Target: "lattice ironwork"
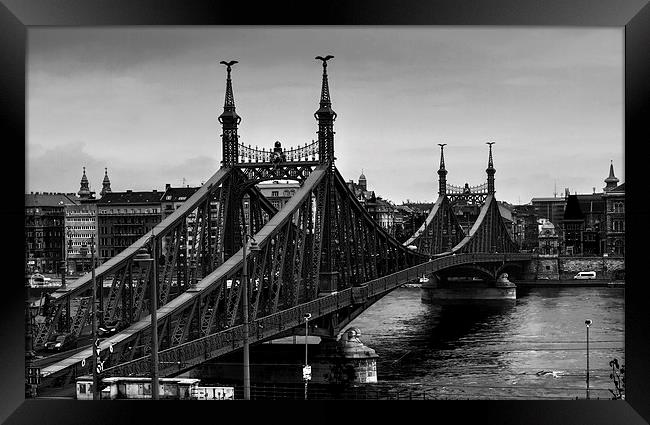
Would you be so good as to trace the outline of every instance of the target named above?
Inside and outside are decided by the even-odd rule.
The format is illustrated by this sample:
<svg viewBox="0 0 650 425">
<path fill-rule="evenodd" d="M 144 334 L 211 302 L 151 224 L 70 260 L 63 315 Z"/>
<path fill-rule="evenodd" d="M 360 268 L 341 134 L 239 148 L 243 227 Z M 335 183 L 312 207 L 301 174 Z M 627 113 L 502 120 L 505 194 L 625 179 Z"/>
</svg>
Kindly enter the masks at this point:
<svg viewBox="0 0 650 425">
<path fill-rule="evenodd" d="M 238 151 L 239 163 L 271 163 L 280 162 L 284 163 L 289 162 L 319 162 L 318 141 L 313 141 L 310 143 L 305 142 L 304 146 L 292 147 L 288 149 L 267 149 L 262 146 L 261 150 L 258 146 L 252 147 L 249 143 L 248 147 L 242 143 L 238 143 Z"/>
<path fill-rule="evenodd" d="M 465 184 L 465 186 L 457 186 L 446 184 L 446 194 L 452 206 L 460 203 L 472 205 L 482 205 L 486 200 L 488 193 L 488 185 L 486 183 L 480 185 L 472 186 Z"/>
</svg>

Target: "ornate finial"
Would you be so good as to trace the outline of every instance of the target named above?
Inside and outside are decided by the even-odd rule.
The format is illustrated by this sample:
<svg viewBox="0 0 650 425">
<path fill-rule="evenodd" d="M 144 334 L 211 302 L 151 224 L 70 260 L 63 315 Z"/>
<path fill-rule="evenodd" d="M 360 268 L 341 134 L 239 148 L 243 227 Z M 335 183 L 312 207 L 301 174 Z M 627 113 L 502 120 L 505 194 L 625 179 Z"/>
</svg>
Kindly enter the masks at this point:
<svg viewBox="0 0 650 425">
<path fill-rule="evenodd" d="M 225 61 L 221 61 L 220 64 L 226 65 L 227 69 L 227 82 L 226 93 L 225 97 L 224 110 L 227 108 L 234 108 L 235 107 L 233 91 L 232 92 L 231 73 L 231 66 L 239 62 L 235 60 L 227 62 Z"/>
<path fill-rule="evenodd" d="M 331 100 L 330 96 L 326 69 L 327 67 L 327 61 L 335 57 L 331 55 L 328 55 L 324 57 L 320 56 L 316 56 L 315 59 L 322 61 L 323 65 L 323 75 L 321 95 L 320 103 L 320 107 L 331 106 Z"/>
<path fill-rule="evenodd" d="M 489 157 L 488 166 L 489 168 L 493 168 L 493 164 L 492 149 L 492 145 L 496 143 L 494 141 L 490 141 L 485 143 L 489 145 Z"/>
<path fill-rule="evenodd" d="M 444 156 L 444 146 L 448 144 L 444 143 L 440 143 L 438 144 L 441 148 L 440 167 L 440 169 L 445 169 Z"/>
</svg>

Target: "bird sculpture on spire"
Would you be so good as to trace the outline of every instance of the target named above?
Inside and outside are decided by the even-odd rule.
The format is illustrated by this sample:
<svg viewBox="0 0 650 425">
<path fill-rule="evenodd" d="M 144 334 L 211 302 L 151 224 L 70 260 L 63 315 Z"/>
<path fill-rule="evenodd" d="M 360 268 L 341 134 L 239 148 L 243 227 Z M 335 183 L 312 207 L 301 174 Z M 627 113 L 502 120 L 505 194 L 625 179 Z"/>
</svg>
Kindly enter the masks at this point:
<svg viewBox="0 0 650 425">
<path fill-rule="evenodd" d="M 319 60 L 323 61 L 323 66 L 326 67 L 327 65 L 327 61 L 335 57 L 332 55 L 328 55 L 324 57 L 320 56 L 316 56 L 315 59 L 319 59 Z"/>
<path fill-rule="evenodd" d="M 239 62 L 235 60 L 233 60 L 228 62 L 224 61 L 219 62 L 227 66 L 227 71 L 230 72 L 231 70 L 231 66 Z"/>
</svg>

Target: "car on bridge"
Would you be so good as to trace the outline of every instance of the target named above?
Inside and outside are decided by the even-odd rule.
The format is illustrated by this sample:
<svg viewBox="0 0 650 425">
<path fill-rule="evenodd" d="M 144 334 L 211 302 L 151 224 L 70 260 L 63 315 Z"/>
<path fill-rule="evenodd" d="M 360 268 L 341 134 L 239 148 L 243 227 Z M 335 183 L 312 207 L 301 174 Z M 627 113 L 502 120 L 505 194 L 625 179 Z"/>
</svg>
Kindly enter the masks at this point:
<svg viewBox="0 0 650 425">
<path fill-rule="evenodd" d="M 43 275 L 39 273 L 34 273 L 36 274 L 31 275 L 30 280 L 29 279 L 30 286 L 34 287 L 45 286 L 45 285 L 50 283 L 51 282 L 51 278 L 43 276 Z"/>
<path fill-rule="evenodd" d="M 594 271 L 588 271 L 584 272 L 578 272 L 573 278 L 574 280 L 591 279 L 596 279 L 596 272 Z"/>
<path fill-rule="evenodd" d="M 105 323 L 101 326 L 98 327 L 98 336 L 102 338 L 110 337 L 118 332 L 127 326 L 121 322 L 114 322 L 112 323 Z"/>
<path fill-rule="evenodd" d="M 70 349 L 77 348 L 77 337 L 71 333 L 66 334 L 60 334 L 56 336 L 53 340 L 46 342 L 44 346 L 46 350 L 51 351 L 65 351 Z"/>
</svg>

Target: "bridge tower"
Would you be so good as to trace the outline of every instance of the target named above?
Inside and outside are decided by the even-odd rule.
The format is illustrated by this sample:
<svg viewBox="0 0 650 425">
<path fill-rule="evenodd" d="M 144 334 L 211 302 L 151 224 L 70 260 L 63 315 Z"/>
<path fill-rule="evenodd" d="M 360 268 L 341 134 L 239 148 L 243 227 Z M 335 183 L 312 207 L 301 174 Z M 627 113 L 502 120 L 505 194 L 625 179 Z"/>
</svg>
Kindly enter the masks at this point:
<svg viewBox="0 0 650 425">
<path fill-rule="evenodd" d="M 441 148 L 440 166 L 438 171 L 439 179 L 439 191 L 438 193 L 439 197 L 444 197 L 446 194 L 446 184 L 447 186 L 446 180 L 447 170 L 445 169 L 444 156 L 444 146 L 447 144 L 438 144 Z"/>
<path fill-rule="evenodd" d="M 319 160 L 321 164 L 330 163 L 333 165 L 335 159 L 334 154 L 334 138 L 333 123 L 337 116 L 336 112 L 332 109 L 329 88 L 327 72 L 327 61 L 335 57 L 331 55 L 324 56 L 326 57 L 318 56 L 315 59 L 322 61 L 323 68 L 321 93 L 320 100 L 320 106 L 314 115 L 318 123 Z"/>
<path fill-rule="evenodd" d="M 241 117 L 236 113 L 234 97 L 232 88 L 231 73 L 231 66 L 239 62 L 234 60 L 229 62 L 221 61 L 220 63 L 226 65 L 227 69 L 226 91 L 223 112 L 218 119 L 222 126 L 223 131 L 222 136 L 222 166 L 232 166 L 238 162 L 238 139 L 239 137 L 237 133 L 238 125 L 241 121 Z"/>
<path fill-rule="evenodd" d="M 318 123 L 318 138 L 319 160 L 320 164 L 328 165 L 328 173 L 323 190 L 318 191 L 317 207 L 320 211 L 323 218 L 323 226 L 321 252 L 321 261 L 319 275 L 319 290 L 326 293 L 336 291 L 338 287 L 338 270 L 334 253 L 335 246 L 338 242 L 336 238 L 337 228 L 337 218 L 335 212 L 337 207 L 336 196 L 336 190 L 334 182 L 334 131 L 333 127 L 337 114 L 332 108 L 327 72 L 327 61 L 334 58 L 331 54 L 324 57 L 316 55 L 315 59 L 322 61 L 323 70 L 319 109 L 313 114 Z"/>
<path fill-rule="evenodd" d="M 486 170 L 487 176 L 487 190 L 488 194 L 495 194 L 495 187 L 494 174 L 496 173 L 496 169 L 495 169 L 493 164 L 492 149 L 492 145 L 496 142 L 490 141 L 485 143 L 489 145 L 489 155 L 488 166 Z"/>
</svg>

